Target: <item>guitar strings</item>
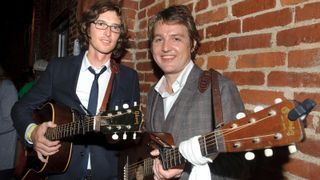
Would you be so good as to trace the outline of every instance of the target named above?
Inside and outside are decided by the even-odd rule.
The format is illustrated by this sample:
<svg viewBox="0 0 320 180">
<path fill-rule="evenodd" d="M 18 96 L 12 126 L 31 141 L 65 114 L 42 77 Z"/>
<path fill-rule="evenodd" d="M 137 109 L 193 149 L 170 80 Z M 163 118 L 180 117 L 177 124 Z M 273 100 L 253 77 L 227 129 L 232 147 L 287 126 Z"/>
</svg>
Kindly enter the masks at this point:
<svg viewBox="0 0 320 180">
<path fill-rule="evenodd" d="M 207 145 L 214 145 L 216 144 L 215 137 L 218 136 L 224 135 L 226 136 L 236 132 L 253 125 L 252 123 L 248 123 L 235 128 L 227 129 L 223 129 L 221 130 L 219 129 L 205 135 L 206 139 Z M 167 151 L 170 151 L 166 154 L 170 157 L 168 161 L 171 163 L 174 158 L 170 158 L 173 157 L 177 157 L 181 156 L 181 155 L 178 150 L 178 148 L 174 148 L 169 150 Z M 137 168 L 143 164 L 143 161 L 139 161 L 137 162 L 132 164 L 128 166 L 128 170 L 130 175 L 133 173 L 130 171 L 135 171 Z M 247 138 L 242 138 L 226 141 L 227 142 L 231 142 L 245 140 L 252 139 L 252 137 L 245 137 Z M 256 123 L 262 122 L 265 120 L 267 120 L 271 116 L 273 115 L 270 115 L 257 120 Z M 203 149 L 204 142 L 200 141 L 200 146 L 202 151 Z M 265 135 L 261 136 L 257 136 L 259 137 L 263 137 L 272 136 L 274 135 Z M 149 158 L 147 159 L 151 159 L 151 160 L 153 159 Z"/>
<path fill-rule="evenodd" d="M 45 134 L 46 138 L 50 139 L 51 140 L 56 140 L 64 138 L 65 137 L 80 134 L 80 129 L 84 130 L 83 131 L 83 135 L 85 132 L 89 132 L 91 129 L 93 130 L 96 118 L 102 118 L 106 120 L 107 120 L 121 116 L 128 114 L 132 114 L 134 112 L 130 112 L 126 111 L 124 112 L 113 114 L 111 113 L 106 115 L 102 115 L 91 117 L 85 116 L 85 120 L 84 123 L 81 121 L 74 121 L 69 123 L 61 124 L 54 128 L 48 128 Z M 120 125 L 116 125 L 108 124 L 108 126 L 112 127 L 116 127 Z M 77 133 L 74 131 L 78 130 Z M 80 125 L 83 124 L 82 126 Z"/>
</svg>

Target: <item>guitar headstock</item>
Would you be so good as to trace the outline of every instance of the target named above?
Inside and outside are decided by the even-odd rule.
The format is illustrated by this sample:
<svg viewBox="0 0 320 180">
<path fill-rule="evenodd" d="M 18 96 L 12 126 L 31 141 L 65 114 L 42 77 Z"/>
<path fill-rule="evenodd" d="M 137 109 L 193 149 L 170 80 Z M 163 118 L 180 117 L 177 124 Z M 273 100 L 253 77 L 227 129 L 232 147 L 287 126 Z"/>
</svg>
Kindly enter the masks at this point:
<svg viewBox="0 0 320 180">
<path fill-rule="evenodd" d="M 288 115 L 291 110 L 295 108 L 295 102 L 286 100 L 254 113 L 249 114 L 245 117 L 240 119 L 224 125 L 218 132 L 219 139 L 217 137 L 218 146 L 218 151 L 223 152 L 234 152 L 249 151 L 259 149 L 267 149 L 272 147 L 283 146 L 287 146 L 303 140 L 304 136 L 304 129 L 301 121 L 297 120 L 292 121 L 288 119 Z"/>
<path fill-rule="evenodd" d="M 142 113 L 137 105 L 135 107 L 117 111 L 104 112 L 102 115 L 96 116 L 94 117 L 95 121 L 95 125 L 94 126 L 96 131 L 99 131 L 106 134 L 114 134 L 113 139 L 117 139 L 117 137 L 115 137 L 116 133 L 132 133 L 139 132 L 141 131 L 142 121 Z M 127 137 L 123 137 L 124 140 Z"/>
</svg>

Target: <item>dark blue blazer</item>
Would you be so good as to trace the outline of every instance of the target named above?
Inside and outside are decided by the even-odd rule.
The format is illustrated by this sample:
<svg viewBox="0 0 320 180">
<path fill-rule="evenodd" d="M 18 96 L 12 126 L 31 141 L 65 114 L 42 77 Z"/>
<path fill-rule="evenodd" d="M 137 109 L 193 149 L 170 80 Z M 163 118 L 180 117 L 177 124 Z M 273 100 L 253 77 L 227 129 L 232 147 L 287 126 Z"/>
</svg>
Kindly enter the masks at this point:
<svg viewBox="0 0 320 180">
<path fill-rule="evenodd" d="M 79 74 L 84 53 L 80 54 L 82 55 L 51 60 L 46 70 L 41 76 L 39 80 L 25 96 L 15 104 L 12 110 L 12 115 L 15 127 L 19 133 L 20 137 L 24 137 L 25 131 L 28 125 L 35 122 L 32 118 L 32 112 L 40 105 L 50 100 L 54 100 L 80 112 L 85 113 L 80 101 L 76 94 L 76 88 Z M 86 172 L 88 150 L 90 148 L 93 179 L 117 179 L 117 151 L 114 145 L 106 143 L 101 135 L 93 135 L 88 137 L 82 137 L 73 144 L 71 161 L 67 170 L 64 174 L 50 176 L 49 179 L 83 179 Z M 137 71 L 119 64 L 119 71 L 115 77 L 108 105 L 108 110 L 113 110 L 116 105 L 120 107 L 125 103 L 126 103 L 133 107 L 135 101 L 139 104 L 140 99 L 139 82 Z"/>
</svg>

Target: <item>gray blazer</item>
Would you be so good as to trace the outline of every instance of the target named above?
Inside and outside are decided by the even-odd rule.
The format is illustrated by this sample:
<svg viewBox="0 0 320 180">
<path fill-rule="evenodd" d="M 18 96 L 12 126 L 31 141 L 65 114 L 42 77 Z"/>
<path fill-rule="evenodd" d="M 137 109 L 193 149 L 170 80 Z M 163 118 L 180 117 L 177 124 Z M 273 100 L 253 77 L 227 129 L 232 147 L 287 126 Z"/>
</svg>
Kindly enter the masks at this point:
<svg viewBox="0 0 320 180">
<path fill-rule="evenodd" d="M 147 111 L 145 117 L 145 121 L 147 131 L 160 132 L 167 132 L 172 134 L 176 145 L 185 140 L 197 135 L 203 135 L 214 130 L 214 121 L 212 112 L 211 97 L 211 86 L 203 93 L 199 92 L 198 87 L 198 81 L 200 76 L 203 71 L 195 65 L 190 73 L 186 83 L 180 94 L 171 109 L 166 119 L 164 120 L 163 101 L 160 95 L 154 90 L 154 86 L 151 88 L 148 94 Z M 224 122 L 227 122 L 235 119 L 235 115 L 239 112 L 244 112 L 244 107 L 237 88 L 233 82 L 222 76 L 218 76 Z M 237 155 L 231 154 L 220 154 L 211 165 L 212 179 L 241 179 L 246 171 L 241 166 L 246 167 L 242 158 Z M 181 179 L 187 179 L 189 170 L 187 165 L 186 174 L 185 172 Z"/>
<path fill-rule="evenodd" d="M 0 84 L 0 145 L 0 170 L 10 169 L 14 168 L 15 158 L 15 150 L 16 146 L 17 134 L 15 128 L 13 127 L 13 123 L 12 119 L 10 115 L 11 109 L 14 104 L 17 100 L 18 98 L 17 91 L 12 81 L 8 80 L 3 80 Z"/>
</svg>

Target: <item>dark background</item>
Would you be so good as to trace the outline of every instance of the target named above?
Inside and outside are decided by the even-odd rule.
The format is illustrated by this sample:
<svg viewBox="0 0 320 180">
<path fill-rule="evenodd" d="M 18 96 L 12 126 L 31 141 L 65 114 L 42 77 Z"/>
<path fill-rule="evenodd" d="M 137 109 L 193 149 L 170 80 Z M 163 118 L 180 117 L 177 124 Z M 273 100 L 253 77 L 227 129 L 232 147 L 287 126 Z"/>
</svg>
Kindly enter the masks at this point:
<svg viewBox="0 0 320 180">
<path fill-rule="evenodd" d="M 32 17 L 33 0 L 15 0 L 11 1 L 7 1 L 5 6 L 2 6 L 1 14 L 2 22 L 2 36 L 4 41 L 1 47 L 1 53 L 2 57 L 0 63 L 8 73 L 11 76 L 15 83 L 17 83 L 23 74 L 23 71 L 29 66 L 28 62 L 29 50 L 29 41 L 31 29 Z"/>
</svg>

